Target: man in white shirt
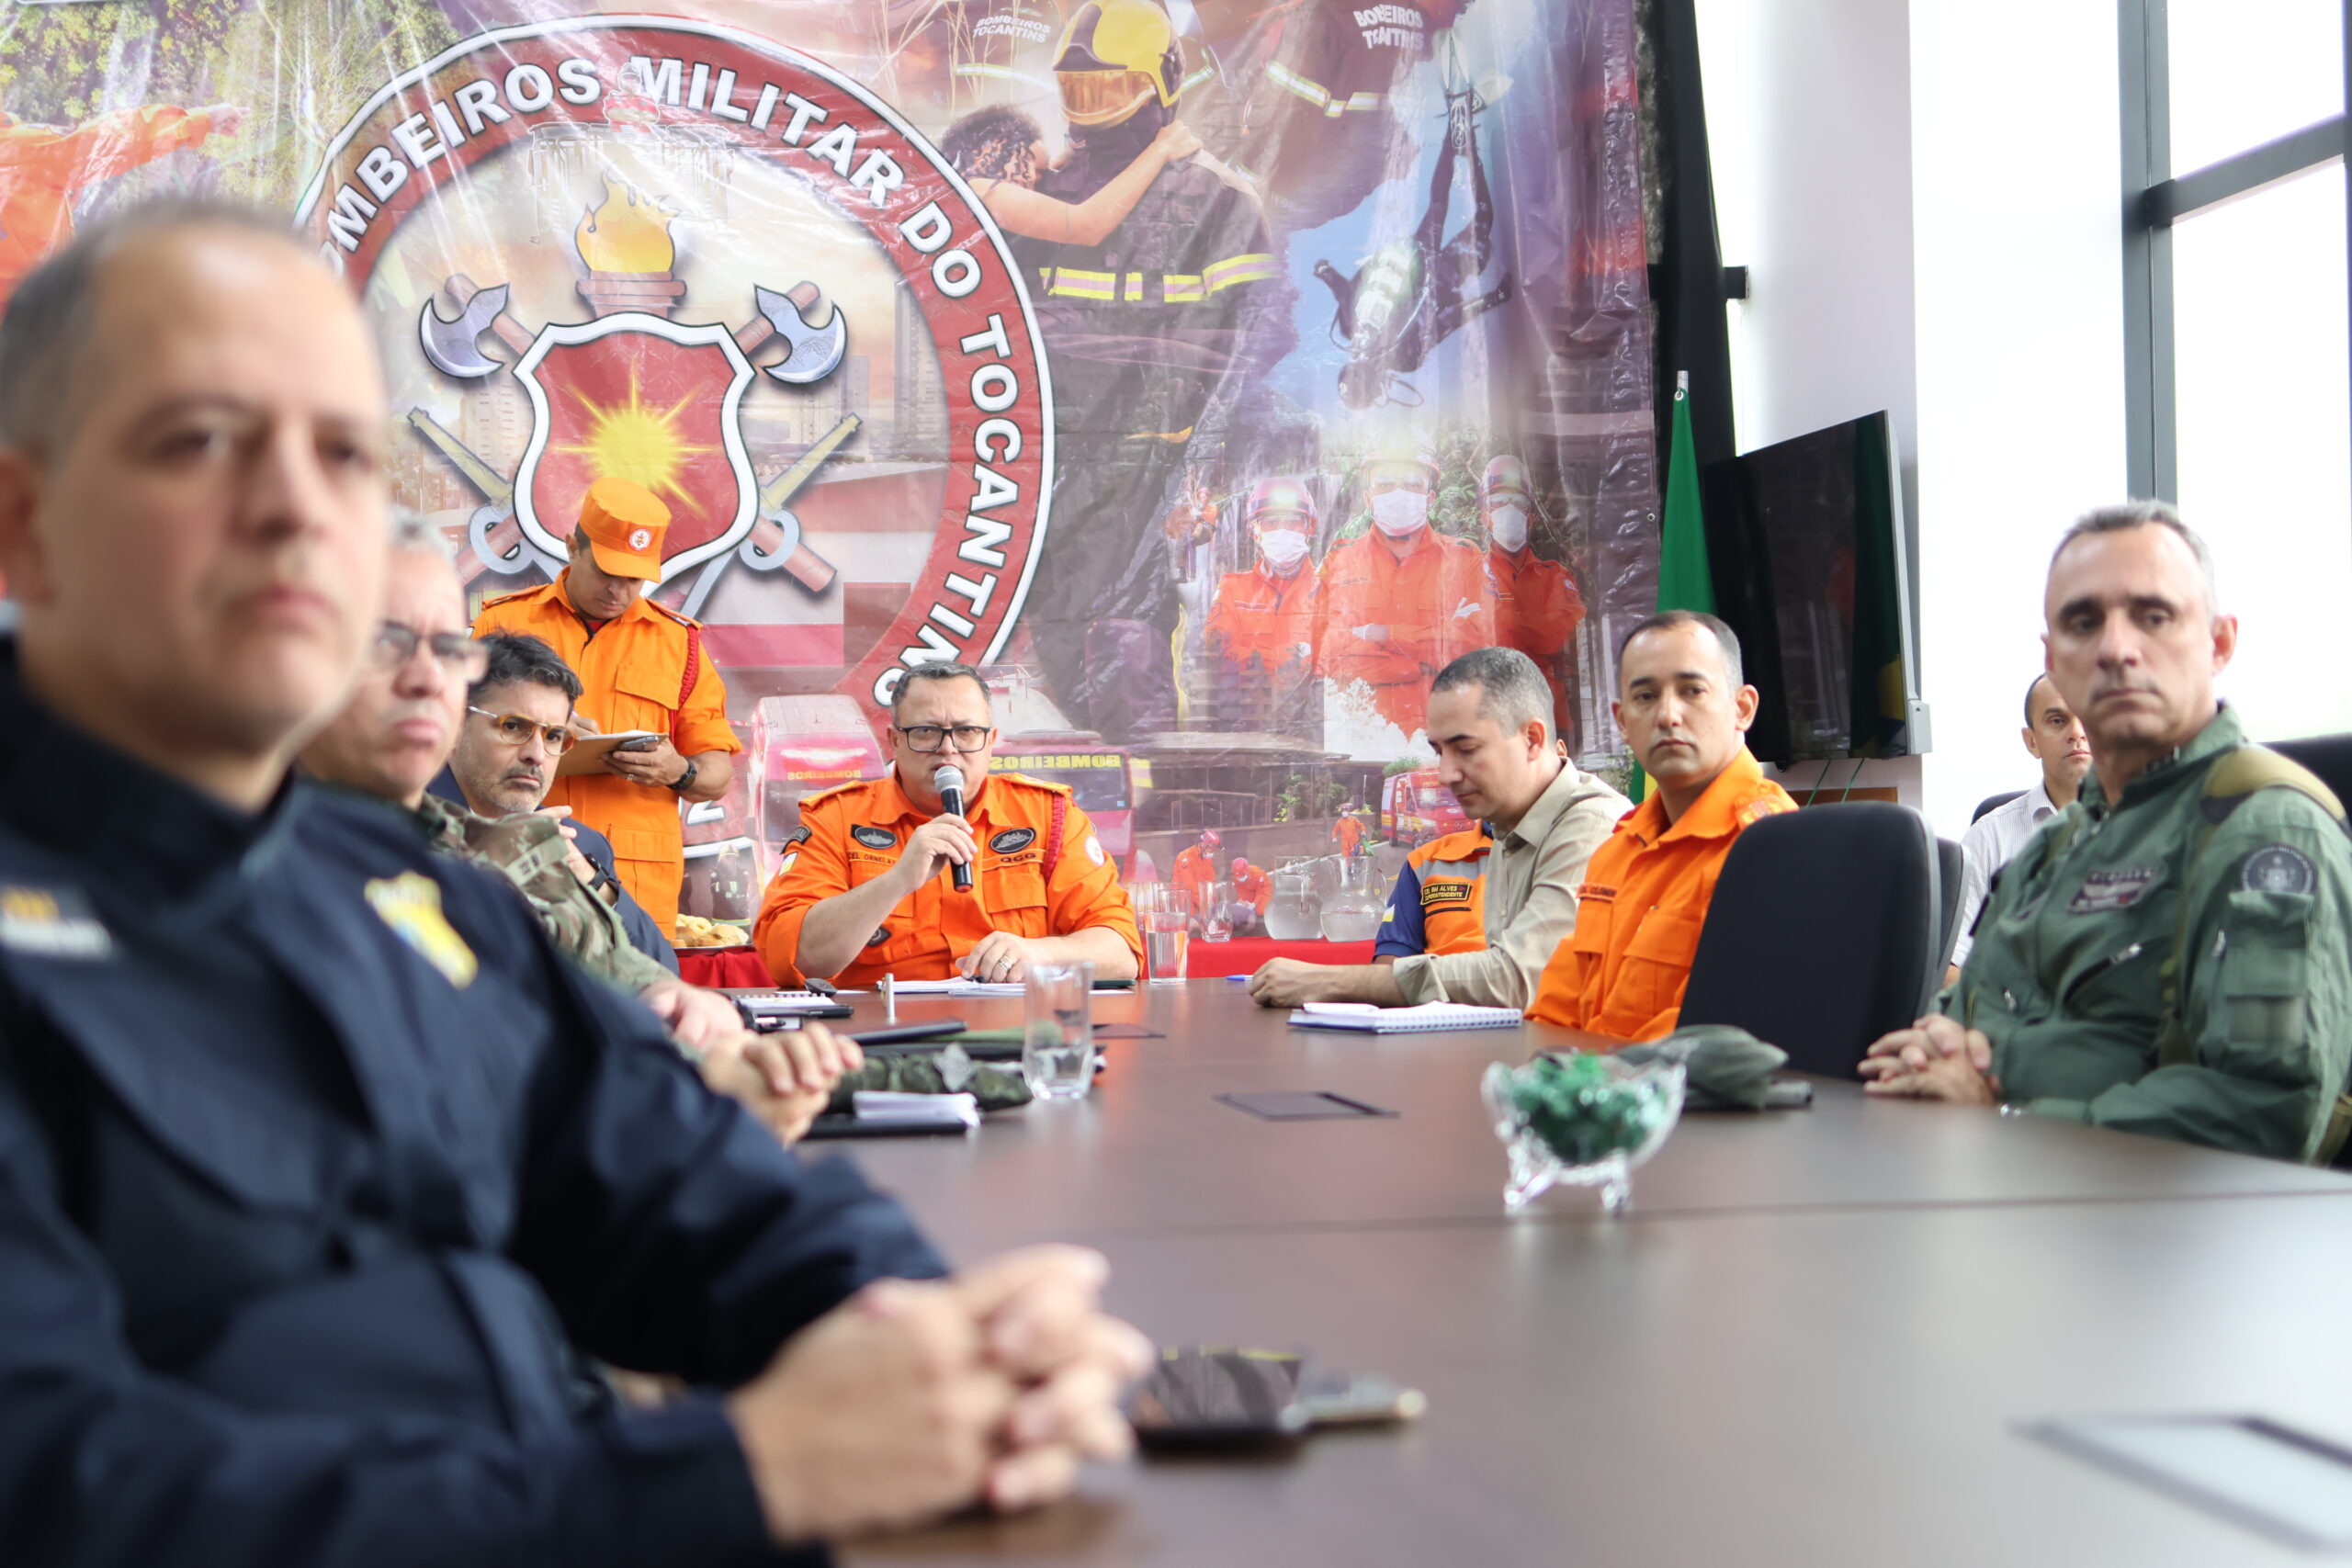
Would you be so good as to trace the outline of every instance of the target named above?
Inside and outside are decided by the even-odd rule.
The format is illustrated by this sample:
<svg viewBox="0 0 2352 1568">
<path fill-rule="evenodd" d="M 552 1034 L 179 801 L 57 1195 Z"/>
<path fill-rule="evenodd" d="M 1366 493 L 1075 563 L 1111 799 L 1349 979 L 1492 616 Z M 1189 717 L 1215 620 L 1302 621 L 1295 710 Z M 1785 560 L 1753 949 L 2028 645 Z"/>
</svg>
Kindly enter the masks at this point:
<svg viewBox="0 0 2352 1568">
<path fill-rule="evenodd" d="M 2020 732 L 2026 750 L 2041 762 L 2041 777 L 2033 788 L 1986 813 L 1970 827 L 1962 840 L 1964 869 L 1958 930 L 1946 982 L 1957 977 L 1972 946 L 1973 931 L 1996 872 L 2024 848 L 2041 825 L 2075 800 L 2078 785 L 2092 763 L 2086 729 L 2045 674 L 2037 678 L 2029 689 L 2024 706 L 2025 728 Z"/>
</svg>

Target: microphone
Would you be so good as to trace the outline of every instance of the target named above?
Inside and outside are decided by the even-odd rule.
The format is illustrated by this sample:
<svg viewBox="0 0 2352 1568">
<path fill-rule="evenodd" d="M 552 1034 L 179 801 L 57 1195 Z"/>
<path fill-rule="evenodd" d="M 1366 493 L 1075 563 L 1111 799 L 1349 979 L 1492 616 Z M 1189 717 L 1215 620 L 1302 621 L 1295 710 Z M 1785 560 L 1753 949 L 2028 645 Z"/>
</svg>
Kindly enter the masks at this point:
<svg viewBox="0 0 2352 1568">
<path fill-rule="evenodd" d="M 940 795 L 944 809 L 948 814 L 963 817 L 965 807 L 965 779 L 961 769 L 952 764 L 942 764 L 933 773 L 932 782 L 934 791 Z M 952 868 L 953 886 L 957 892 L 969 892 L 972 886 L 972 873 L 968 863 L 956 863 Z"/>
</svg>

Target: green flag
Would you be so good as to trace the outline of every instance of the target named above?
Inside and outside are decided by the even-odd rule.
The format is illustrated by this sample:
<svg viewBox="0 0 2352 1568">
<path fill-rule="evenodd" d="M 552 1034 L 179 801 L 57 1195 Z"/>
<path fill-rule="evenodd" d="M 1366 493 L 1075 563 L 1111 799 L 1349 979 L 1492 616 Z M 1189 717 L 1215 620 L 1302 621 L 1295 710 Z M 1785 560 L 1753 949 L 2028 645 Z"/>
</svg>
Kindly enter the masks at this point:
<svg viewBox="0 0 2352 1568">
<path fill-rule="evenodd" d="M 1665 490 L 1657 608 L 1661 611 L 1679 609 L 1713 613 L 1715 606 L 1702 514 L 1697 462 L 1693 449 L 1686 374 L 1675 393 L 1668 472 Z"/>
<path fill-rule="evenodd" d="M 1656 607 L 1660 611 L 1682 609 L 1713 613 L 1715 608 L 1689 408 L 1688 375 L 1679 375 L 1674 397 L 1668 468 L 1662 512 L 1661 551 Z M 1637 761 L 1632 772 L 1632 798 L 1639 803 L 1645 792 L 1645 777 Z"/>
</svg>

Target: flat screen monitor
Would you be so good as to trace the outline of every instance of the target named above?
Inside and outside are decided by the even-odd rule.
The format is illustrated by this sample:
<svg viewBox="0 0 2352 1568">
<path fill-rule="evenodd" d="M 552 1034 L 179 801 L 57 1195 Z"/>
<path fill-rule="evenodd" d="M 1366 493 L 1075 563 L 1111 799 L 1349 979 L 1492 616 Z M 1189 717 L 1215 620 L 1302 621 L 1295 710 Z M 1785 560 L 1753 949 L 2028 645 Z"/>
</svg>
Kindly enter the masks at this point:
<svg viewBox="0 0 2352 1568">
<path fill-rule="evenodd" d="M 1747 676 L 1762 698 L 1749 744 L 1759 758 L 1784 765 L 1804 760 L 1897 756 L 1924 750 L 1904 525 L 1889 417 L 1883 411 L 1709 465 L 1702 480 L 1712 569 L 1720 614 L 1741 637 Z"/>
</svg>

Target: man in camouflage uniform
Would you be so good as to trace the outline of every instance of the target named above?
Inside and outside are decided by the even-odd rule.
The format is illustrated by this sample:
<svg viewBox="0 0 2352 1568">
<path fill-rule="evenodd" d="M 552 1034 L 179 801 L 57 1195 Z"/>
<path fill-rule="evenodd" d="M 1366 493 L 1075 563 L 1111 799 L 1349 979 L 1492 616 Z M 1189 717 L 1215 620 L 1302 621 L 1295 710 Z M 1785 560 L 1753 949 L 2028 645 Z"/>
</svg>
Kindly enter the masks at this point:
<svg viewBox="0 0 2352 1568">
<path fill-rule="evenodd" d="M 2069 530 L 2053 558 L 2045 596 L 2048 672 L 2089 734 L 2094 761 L 2075 803 L 2047 822 L 1993 882 L 1964 969 L 1928 1017 L 1876 1043 L 1860 1066 L 1871 1092 L 1991 1105 L 2291 1160 L 2333 1161 L 2352 1124 L 2342 1098 L 2352 1045 L 2352 860 L 2340 804 L 2314 776 L 2246 739 L 2237 715 L 2215 701 L 2213 679 L 2235 649 L 2237 621 L 2218 613 L 2207 548 L 2167 506 L 2146 502 L 2093 513 Z"/>
<path fill-rule="evenodd" d="M 408 811 L 435 847 L 481 864 L 517 888 L 566 953 L 598 976 L 638 997 L 662 1019 L 675 1043 L 697 1060 L 710 1087 L 738 1098 L 782 1137 L 796 1138 L 829 1099 L 835 1079 L 860 1061 L 856 1047 L 818 1028 L 780 1035 L 752 1035 L 726 998 L 684 984 L 630 945 L 616 914 L 570 869 L 571 848 L 554 819 L 535 815 L 489 820 L 426 794 L 426 786 L 447 760 L 468 704 L 469 683 L 487 667 L 487 650 L 469 638 L 458 581 L 438 533 L 412 516 L 397 522 L 386 577 L 385 616 L 371 662 L 343 711 L 301 753 L 302 769 L 315 780 Z"/>
</svg>

